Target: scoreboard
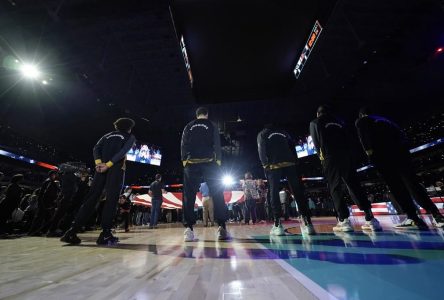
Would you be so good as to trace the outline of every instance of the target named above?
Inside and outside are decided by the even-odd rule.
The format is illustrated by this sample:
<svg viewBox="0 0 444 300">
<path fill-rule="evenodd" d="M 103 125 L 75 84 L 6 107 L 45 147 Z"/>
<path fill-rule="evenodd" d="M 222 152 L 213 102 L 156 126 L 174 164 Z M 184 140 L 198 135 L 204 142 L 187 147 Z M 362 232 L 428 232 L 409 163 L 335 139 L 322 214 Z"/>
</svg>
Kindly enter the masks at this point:
<svg viewBox="0 0 444 300">
<path fill-rule="evenodd" d="M 186 48 L 184 38 L 185 37 L 181 36 L 180 41 L 180 46 L 182 54 L 184 59 L 185 65 L 189 79 L 191 86 L 193 86 L 193 77 L 189 60 Z"/>
<path fill-rule="evenodd" d="M 295 68 L 294 69 L 294 73 L 296 78 L 299 78 L 303 68 L 307 61 L 311 53 L 313 48 L 317 41 L 321 32 L 322 32 L 322 27 L 319 22 L 320 21 L 316 21 L 307 41 L 301 54 Z"/>
</svg>

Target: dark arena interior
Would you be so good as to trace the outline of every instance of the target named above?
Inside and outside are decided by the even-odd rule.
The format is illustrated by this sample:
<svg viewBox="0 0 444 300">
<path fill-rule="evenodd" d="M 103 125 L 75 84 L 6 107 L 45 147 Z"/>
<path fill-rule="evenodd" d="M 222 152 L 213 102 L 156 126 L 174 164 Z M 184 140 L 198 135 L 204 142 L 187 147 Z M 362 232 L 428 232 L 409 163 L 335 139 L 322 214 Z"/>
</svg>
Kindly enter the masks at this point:
<svg viewBox="0 0 444 300">
<path fill-rule="evenodd" d="M 444 266 L 444 5 L 443 0 L 280 0 L 126 0 L 0 0 L 0 299 L 306 299 L 371 300 L 380 298 L 410 300 L 443 298 L 439 283 Z"/>
</svg>

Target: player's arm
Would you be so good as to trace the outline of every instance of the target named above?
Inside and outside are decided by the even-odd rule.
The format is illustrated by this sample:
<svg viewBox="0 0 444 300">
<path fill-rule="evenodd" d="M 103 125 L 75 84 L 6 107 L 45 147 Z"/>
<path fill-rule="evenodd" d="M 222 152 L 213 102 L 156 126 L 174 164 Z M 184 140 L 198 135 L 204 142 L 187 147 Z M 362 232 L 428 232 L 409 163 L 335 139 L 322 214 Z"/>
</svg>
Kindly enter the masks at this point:
<svg viewBox="0 0 444 300">
<path fill-rule="evenodd" d="M 154 182 L 152 183 L 151 184 L 149 187 L 148 194 L 151 198 L 153 194 L 152 191 L 152 186 Z"/>
<path fill-rule="evenodd" d="M 292 149 L 292 151 L 295 157 L 296 160 L 297 156 L 296 151 L 296 147 L 297 143 L 296 142 L 288 132 L 285 132 L 285 134 L 287 138 L 287 142 L 290 149 Z"/>
<path fill-rule="evenodd" d="M 107 135 L 105 135 L 97 142 L 93 149 L 93 155 L 95 163 L 95 165 L 98 165 L 102 163 L 101 157 L 103 146 L 104 143 Z"/>
<path fill-rule="evenodd" d="M 360 141 L 363 148 L 367 155 L 367 156 L 371 157 L 373 153 L 373 147 L 371 138 L 370 133 L 370 125 L 368 120 L 362 119 L 358 119 L 355 123 L 355 124 Z"/>
<path fill-rule="evenodd" d="M 184 167 L 185 165 L 186 167 L 188 157 L 189 149 L 189 126 L 187 125 L 184 129 L 182 134 L 181 141 L 181 159 Z"/>
<path fill-rule="evenodd" d="M 397 124 L 392 121 L 389 121 L 389 124 L 391 128 L 394 132 L 402 146 L 407 147 L 409 146 L 409 139 L 405 131 L 402 130 Z"/>
<path fill-rule="evenodd" d="M 264 134 L 261 132 L 260 132 L 257 137 L 258 151 L 260 160 L 264 168 L 267 168 L 269 163 L 268 162 L 268 158 L 266 152 L 266 144 L 265 140 L 262 135 Z"/>
<path fill-rule="evenodd" d="M 213 123 L 213 143 L 214 151 L 216 162 L 220 167 L 221 163 L 221 159 L 222 153 L 221 148 L 221 144 L 219 131 L 217 126 Z"/>
<path fill-rule="evenodd" d="M 320 146 L 319 134 L 318 129 L 318 124 L 312 121 L 310 124 L 309 131 L 313 141 L 314 146 L 318 155 L 321 160 L 323 160 L 323 155 Z"/>
<path fill-rule="evenodd" d="M 115 154 L 110 161 L 106 162 L 106 166 L 109 168 L 111 167 L 117 162 L 125 158 L 125 157 L 128 152 L 133 146 L 136 140 L 134 135 L 131 135 L 127 141 L 124 145 L 120 150 L 120 151 Z"/>
</svg>

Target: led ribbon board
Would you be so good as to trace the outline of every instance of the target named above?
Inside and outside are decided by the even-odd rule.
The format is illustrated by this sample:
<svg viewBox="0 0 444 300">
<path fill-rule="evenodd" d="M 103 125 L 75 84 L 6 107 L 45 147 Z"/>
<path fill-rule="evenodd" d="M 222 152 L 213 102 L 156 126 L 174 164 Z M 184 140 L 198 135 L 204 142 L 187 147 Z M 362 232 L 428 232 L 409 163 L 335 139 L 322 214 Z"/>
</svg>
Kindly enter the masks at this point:
<svg viewBox="0 0 444 300">
<path fill-rule="evenodd" d="M 184 38 L 185 37 L 181 36 L 180 41 L 180 45 L 184 60 L 186 68 L 190 82 L 191 86 L 193 86 L 193 78 L 189 61 L 186 48 L 185 45 Z"/>
<path fill-rule="evenodd" d="M 412 153 L 415 153 L 422 150 L 438 145 L 444 143 L 444 138 L 441 138 L 437 140 L 431 142 L 409 150 L 411 154 Z"/>
<path fill-rule="evenodd" d="M 39 166 L 42 167 L 53 170 L 57 170 L 58 169 L 56 166 L 43 162 L 37 161 L 33 159 L 17 154 L 0 149 L 0 155 L 3 156 L 9 157 L 9 158 L 21 161 L 26 162 L 30 164 L 34 164 Z"/>
<path fill-rule="evenodd" d="M 313 48 L 317 41 L 321 32 L 322 32 L 322 27 L 319 22 L 320 21 L 316 21 L 314 26 L 306 43 L 299 59 L 294 70 L 295 78 L 299 78 L 303 68 L 307 61 L 311 53 Z"/>
</svg>

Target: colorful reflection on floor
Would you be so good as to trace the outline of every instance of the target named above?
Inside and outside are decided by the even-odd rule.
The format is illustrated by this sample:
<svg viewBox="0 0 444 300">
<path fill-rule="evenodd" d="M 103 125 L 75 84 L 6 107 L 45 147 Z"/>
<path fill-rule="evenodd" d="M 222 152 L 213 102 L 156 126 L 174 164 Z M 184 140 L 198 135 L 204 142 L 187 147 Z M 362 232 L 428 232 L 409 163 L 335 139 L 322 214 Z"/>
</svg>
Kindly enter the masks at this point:
<svg viewBox="0 0 444 300">
<path fill-rule="evenodd" d="M 236 265 L 241 261 L 272 260 L 277 262 L 296 277 L 301 276 L 316 284 L 337 299 L 367 300 L 382 299 L 444 299 L 441 290 L 441 276 L 444 272 L 444 233 L 441 229 L 422 232 L 414 231 L 392 231 L 393 222 L 392 217 L 382 218 L 385 231 L 374 233 L 365 233 L 361 231 L 350 233 L 335 233 L 331 232 L 332 220 L 317 221 L 316 227 L 325 231 L 314 236 L 301 236 L 296 223 L 291 223 L 287 236 L 277 237 L 255 234 L 261 227 L 268 230 L 270 225 L 265 224 L 258 227 L 240 227 L 251 231 L 252 237 L 235 237 L 230 242 L 218 242 L 213 239 L 201 239 L 191 243 L 179 244 L 175 242 L 167 243 L 163 242 L 148 244 L 120 243 L 117 248 L 129 250 L 146 251 L 156 255 L 179 257 L 202 263 L 206 260 L 220 259 L 229 261 L 233 272 L 237 272 Z M 354 224 L 357 230 L 363 220 L 355 219 Z M 232 228 L 233 232 L 238 228 Z"/>
<path fill-rule="evenodd" d="M 338 299 L 354 299 L 359 300 L 384 298 L 389 299 L 442 299 L 442 293 L 440 289 L 444 267 L 444 236 L 442 231 L 400 233 L 389 231 L 367 235 L 361 232 L 334 234 L 327 233 L 309 237 L 304 237 L 297 235 L 270 238 L 266 236 L 253 237 L 273 254 L 277 256 L 302 273 Z"/>
<path fill-rule="evenodd" d="M 57 239 L 30 237 L 18 237 L 14 240 L 2 240 L 0 244 L 0 256 L 4 272 L 0 272 L 0 297 L 47 299 L 62 295 L 78 295 L 80 286 L 83 299 L 105 299 L 109 298 L 128 299 L 255 299 L 327 299 L 378 300 L 443 299 L 441 288 L 441 276 L 444 272 L 444 233 L 440 230 L 432 230 L 425 232 L 396 232 L 392 230 L 393 223 L 403 221 L 397 216 L 378 217 L 385 231 L 367 234 L 359 230 L 364 218 L 353 218 L 355 232 L 336 234 L 331 231 L 336 221 L 332 218 L 313 218 L 318 235 L 305 237 L 300 235 L 299 220 L 293 220 L 285 223 L 288 234 L 282 237 L 271 237 L 267 234 L 273 224 L 262 223 L 253 225 L 230 224 L 228 228 L 234 238 L 230 242 L 216 242 L 216 228 L 205 228 L 196 226 L 196 241 L 188 243 L 183 242 L 183 229 L 180 225 L 152 230 L 145 228 L 135 228 L 129 233 L 119 232 L 120 244 L 111 246 L 99 246 L 95 243 L 99 232 L 89 232 L 81 234 L 82 244 L 75 246 L 62 245 Z M 105 281 L 115 287 L 110 290 L 99 289 Z M 430 216 L 423 216 L 430 226 Z M 121 291 L 120 297 L 113 294 L 117 290 Z"/>
<path fill-rule="evenodd" d="M 235 239 L 230 243 L 220 243 L 212 241 L 200 241 L 192 245 L 148 245 L 148 252 L 158 255 L 177 256 L 194 260 L 217 259 L 231 260 L 234 264 L 237 260 L 282 260 L 320 286 L 338 299 L 350 299 L 359 300 L 383 298 L 390 299 L 440 299 L 441 276 L 444 270 L 444 236 L 442 231 L 399 233 L 386 231 L 368 235 L 361 232 L 336 234 L 332 233 L 325 233 L 309 237 L 303 237 L 299 235 L 289 235 L 281 237 L 255 236 L 251 239 Z M 119 248 L 146 251 L 146 245 L 133 245 L 127 248 L 123 243 Z M 257 243 L 263 246 L 258 248 Z"/>
<path fill-rule="evenodd" d="M 346 299 L 361 300 L 382 298 L 389 299 L 440 299 L 441 276 L 444 271 L 444 235 L 442 231 L 417 232 L 403 232 L 386 231 L 370 234 L 366 234 L 362 232 L 348 233 L 322 233 L 315 236 L 288 235 L 283 237 L 255 236 L 251 239 L 235 239 L 230 243 L 220 243 L 212 241 L 199 241 L 192 245 L 179 246 L 175 245 L 164 246 L 148 245 L 148 251 L 158 255 L 171 255 L 175 256 L 179 253 L 180 257 L 198 260 L 210 259 L 249 260 L 267 259 L 282 260 L 317 284 L 338 299 Z"/>
</svg>

